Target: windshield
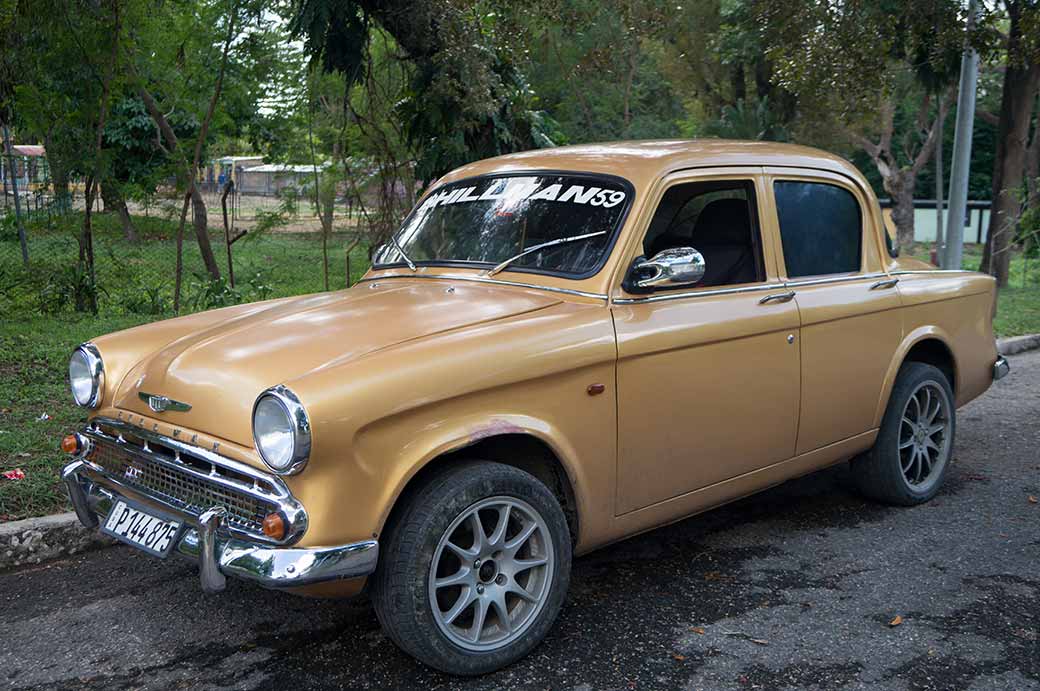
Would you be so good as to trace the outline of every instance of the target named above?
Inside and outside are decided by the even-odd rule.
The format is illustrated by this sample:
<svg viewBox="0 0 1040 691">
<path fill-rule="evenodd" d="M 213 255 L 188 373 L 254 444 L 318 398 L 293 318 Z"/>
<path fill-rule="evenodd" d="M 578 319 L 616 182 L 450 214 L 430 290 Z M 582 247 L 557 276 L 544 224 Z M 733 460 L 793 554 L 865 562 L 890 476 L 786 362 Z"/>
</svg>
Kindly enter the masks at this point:
<svg viewBox="0 0 1040 691">
<path fill-rule="evenodd" d="M 406 263 L 406 258 L 417 265 L 461 263 L 487 265 L 490 269 L 509 259 L 508 269 L 555 273 L 571 277 L 583 277 L 596 272 L 603 264 L 631 198 L 630 186 L 619 179 L 604 176 L 554 174 L 550 175 L 490 176 L 465 180 L 443 186 L 432 192 L 409 216 L 396 236 L 396 243 L 388 242 L 375 254 L 375 267 Z M 535 247 L 558 240 L 568 240 L 531 251 Z"/>
</svg>

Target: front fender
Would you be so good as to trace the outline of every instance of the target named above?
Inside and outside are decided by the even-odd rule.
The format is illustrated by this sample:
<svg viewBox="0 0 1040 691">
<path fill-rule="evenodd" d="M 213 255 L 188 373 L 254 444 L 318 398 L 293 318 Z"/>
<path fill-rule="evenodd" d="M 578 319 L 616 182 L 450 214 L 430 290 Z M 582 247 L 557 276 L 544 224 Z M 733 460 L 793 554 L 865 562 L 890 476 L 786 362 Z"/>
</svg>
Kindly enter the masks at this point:
<svg viewBox="0 0 1040 691">
<path fill-rule="evenodd" d="M 579 518 L 588 515 L 590 500 L 588 470 L 579 460 L 578 444 L 571 439 L 572 434 L 558 422 L 527 414 L 507 412 L 492 414 L 485 411 L 472 413 L 452 419 L 451 423 L 428 427 L 417 431 L 394 464 L 396 468 L 394 482 L 386 484 L 386 494 L 379 503 L 383 507 L 377 519 L 381 530 L 389 515 L 408 485 L 420 471 L 448 454 L 461 451 L 483 440 L 508 435 L 528 435 L 545 444 L 555 455 L 566 473 L 573 491 Z M 369 455 L 363 450 L 372 445 L 393 444 L 392 440 L 380 440 L 378 431 L 370 430 L 365 436 L 372 435 L 358 446 L 363 455 Z M 579 519 L 579 526 L 585 523 Z"/>
</svg>

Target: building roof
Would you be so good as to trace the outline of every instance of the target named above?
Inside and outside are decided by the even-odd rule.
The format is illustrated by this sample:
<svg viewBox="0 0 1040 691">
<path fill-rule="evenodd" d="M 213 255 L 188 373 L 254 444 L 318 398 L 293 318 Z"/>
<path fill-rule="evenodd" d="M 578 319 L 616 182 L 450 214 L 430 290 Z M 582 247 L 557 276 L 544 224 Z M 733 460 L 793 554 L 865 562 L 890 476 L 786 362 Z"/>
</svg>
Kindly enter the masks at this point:
<svg viewBox="0 0 1040 691">
<path fill-rule="evenodd" d="M 11 146 L 13 154 L 17 155 L 31 157 L 45 157 L 45 147 L 41 145 L 14 144 Z"/>
<path fill-rule="evenodd" d="M 280 173 L 285 174 L 308 173 L 312 173 L 315 168 L 311 165 L 268 164 L 263 165 L 244 167 L 241 172 L 254 173 Z M 319 164 L 317 169 L 322 170 L 328 164 Z"/>
<path fill-rule="evenodd" d="M 217 159 L 218 163 L 233 163 L 245 161 L 262 161 L 263 157 L 262 155 L 244 155 L 242 156 L 224 156 Z"/>
</svg>

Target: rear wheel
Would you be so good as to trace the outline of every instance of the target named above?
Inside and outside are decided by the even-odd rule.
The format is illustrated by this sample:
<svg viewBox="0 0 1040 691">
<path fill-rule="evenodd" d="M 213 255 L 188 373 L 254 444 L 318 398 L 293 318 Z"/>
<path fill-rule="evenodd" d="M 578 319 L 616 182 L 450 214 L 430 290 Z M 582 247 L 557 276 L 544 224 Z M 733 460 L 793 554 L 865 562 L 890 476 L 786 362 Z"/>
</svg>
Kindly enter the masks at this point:
<svg viewBox="0 0 1040 691">
<path fill-rule="evenodd" d="M 937 494 L 946 476 L 952 456 L 955 428 L 955 409 L 952 388 L 946 377 L 939 369 L 924 363 L 910 362 L 904 364 L 897 377 L 874 448 L 852 462 L 852 468 L 858 487 L 865 495 L 883 502 L 898 505 L 915 505 L 929 500 Z"/>
<path fill-rule="evenodd" d="M 533 476 L 516 468 L 492 463 L 469 463 L 440 474 L 414 496 L 387 535 L 373 590 L 374 607 L 383 627 L 398 646 L 429 665 L 451 674 L 470 675 L 491 672 L 527 654 L 547 634 L 563 603 L 569 580 L 571 541 L 563 511 L 553 494 Z"/>
</svg>

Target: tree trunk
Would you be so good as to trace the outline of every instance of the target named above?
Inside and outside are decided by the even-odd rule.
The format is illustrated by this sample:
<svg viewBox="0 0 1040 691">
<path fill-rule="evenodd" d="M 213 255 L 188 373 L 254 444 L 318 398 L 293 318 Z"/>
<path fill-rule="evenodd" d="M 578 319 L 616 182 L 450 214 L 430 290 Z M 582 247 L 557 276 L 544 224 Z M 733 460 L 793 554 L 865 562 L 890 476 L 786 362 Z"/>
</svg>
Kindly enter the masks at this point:
<svg viewBox="0 0 1040 691">
<path fill-rule="evenodd" d="M 118 215 L 124 234 L 125 239 L 130 242 L 137 242 L 139 238 L 126 204 L 115 182 L 110 180 L 107 184 L 102 183 L 100 190 L 105 212 L 114 212 Z"/>
<path fill-rule="evenodd" d="M 186 183 L 193 208 L 193 224 L 202 258 L 207 271 L 213 280 L 219 280 L 221 276 L 219 267 L 214 256 L 207 229 L 207 214 L 204 200 L 195 183 L 196 169 L 181 155 L 182 175 L 186 176 Z M 171 154 L 179 153 L 179 142 L 171 126 L 152 95 L 142 84 L 138 84 L 137 91 L 167 144 Z M 200 132 L 200 137 L 204 136 L 204 132 Z"/>
<path fill-rule="evenodd" d="M 993 179 L 991 215 L 987 233 L 987 239 L 980 270 L 995 276 L 999 287 L 1008 286 L 1010 262 L 1010 251 L 1022 205 L 1020 198 L 1026 160 L 1026 149 L 1033 106 L 1040 83 L 1040 64 L 1020 62 L 1010 58 L 1004 76 Z M 1008 36 L 1008 55 L 1014 57 L 1022 52 L 1021 3 L 1009 3 L 1010 28 Z"/>
<path fill-rule="evenodd" d="M 915 232 L 914 217 L 914 191 L 916 183 L 916 173 L 908 169 L 903 169 L 896 172 L 884 181 L 884 186 L 891 196 L 892 204 L 892 221 L 896 228 L 897 242 L 900 248 L 908 249 L 913 245 Z"/>
<path fill-rule="evenodd" d="M 213 252 L 208 232 L 208 214 L 206 205 L 198 186 L 192 183 L 190 187 L 190 193 L 192 202 L 193 220 L 193 225 L 196 237 L 207 271 L 213 280 L 220 280 L 221 273 Z"/>
<path fill-rule="evenodd" d="M 195 183 L 199 166 L 202 148 L 220 96 L 230 48 L 234 35 L 234 31 L 237 15 L 238 3 L 234 2 L 230 10 L 226 35 L 216 81 L 206 114 L 201 123 L 196 140 L 193 161 L 189 164 L 182 154 L 180 156 L 193 209 L 193 224 L 202 257 L 207 270 L 213 280 L 220 280 L 221 276 L 209 239 L 207 213 L 204 200 Z M 137 81 L 137 91 L 150 115 L 158 128 L 172 155 L 180 154 L 178 147 L 178 140 L 172 128 L 151 94 L 145 87 L 138 74 L 134 70 L 134 76 Z M 180 286 L 180 261 L 178 261 L 176 284 Z M 175 297 L 175 304 L 179 305 L 179 289 Z"/>
<path fill-rule="evenodd" d="M 50 172 L 51 184 L 53 192 L 53 203 L 58 210 L 65 211 L 71 208 L 71 199 L 70 195 L 67 164 L 60 154 L 56 153 L 58 148 L 49 132 L 44 140 L 47 161 Z"/>
<path fill-rule="evenodd" d="M 1040 209 L 1040 118 L 1038 118 L 1034 131 L 1033 138 L 1027 151 L 1025 167 L 1027 195 L 1026 208 L 1031 209 Z"/>
</svg>

